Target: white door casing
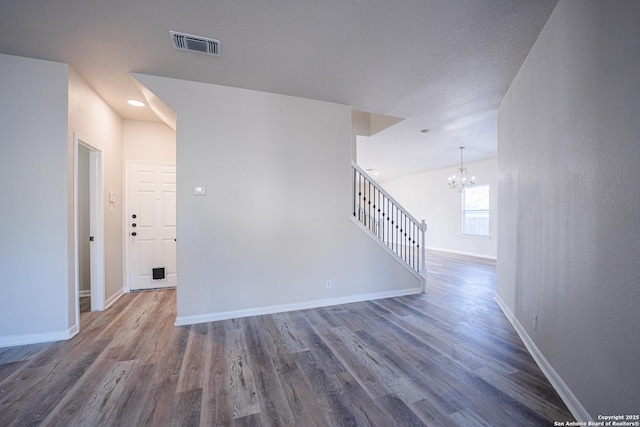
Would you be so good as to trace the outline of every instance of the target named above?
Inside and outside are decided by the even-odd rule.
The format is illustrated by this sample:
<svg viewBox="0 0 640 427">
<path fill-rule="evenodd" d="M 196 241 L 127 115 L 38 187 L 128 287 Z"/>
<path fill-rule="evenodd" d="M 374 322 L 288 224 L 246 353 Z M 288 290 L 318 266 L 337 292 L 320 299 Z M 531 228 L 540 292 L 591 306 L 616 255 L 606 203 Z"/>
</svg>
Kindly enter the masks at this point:
<svg viewBox="0 0 640 427">
<path fill-rule="evenodd" d="M 105 309 L 105 262 L 104 205 L 103 199 L 104 191 L 103 158 L 101 150 L 92 149 L 90 153 L 90 234 L 94 239 L 91 243 L 90 255 L 91 285 L 91 311 L 101 311 Z"/>
<path fill-rule="evenodd" d="M 90 150 L 90 181 L 89 185 L 90 199 L 90 234 L 94 239 L 90 245 L 91 311 L 102 311 L 105 307 L 105 273 L 104 222 L 104 209 L 103 196 L 104 192 L 103 159 L 103 152 L 101 148 L 74 131 L 74 218 L 75 262 L 75 297 L 76 325 L 79 325 L 79 247 L 78 240 L 79 236 L 78 225 L 78 145 L 82 145 Z"/>
<path fill-rule="evenodd" d="M 151 163 L 128 162 L 127 167 L 127 211 L 125 221 L 127 257 L 127 290 L 133 290 L 172 287 L 177 285 L 176 238 L 176 170 L 175 165 Z M 154 269 L 164 268 L 164 278 L 154 279 Z"/>
</svg>

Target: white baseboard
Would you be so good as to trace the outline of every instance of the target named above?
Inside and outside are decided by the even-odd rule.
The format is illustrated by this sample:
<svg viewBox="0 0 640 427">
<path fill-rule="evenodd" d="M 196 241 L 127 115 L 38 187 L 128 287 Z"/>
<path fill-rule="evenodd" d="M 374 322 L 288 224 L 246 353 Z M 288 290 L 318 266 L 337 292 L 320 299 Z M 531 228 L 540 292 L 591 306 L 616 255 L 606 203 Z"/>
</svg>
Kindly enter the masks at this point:
<svg viewBox="0 0 640 427">
<path fill-rule="evenodd" d="M 115 294 L 108 298 L 105 302 L 105 310 L 121 297 L 124 293 L 124 288 L 120 288 Z"/>
<path fill-rule="evenodd" d="M 91 295 L 91 290 L 79 290 L 79 297 L 90 297 Z"/>
<path fill-rule="evenodd" d="M 79 330 L 79 328 L 77 324 L 69 328 L 68 333 L 69 331 L 69 335 L 68 338 L 71 338 L 77 334 L 78 334 Z"/>
<path fill-rule="evenodd" d="M 540 351 L 534 342 L 524 328 L 501 298 L 496 293 L 495 300 L 520 337 L 531 355 L 577 421 L 582 421 L 586 422 L 594 420 L 570 389 Z"/>
<path fill-rule="evenodd" d="M 493 260 L 497 260 L 497 257 L 495 256 L 488 255 L 479 253 L 460 251 L 443 248 L 433 247 L 425 247 L 426 250 L 430 250 L 449 253 L 470 256 Z"/>
<path fill-rule="evenodd" d="M 66 340 L 71 338 L 78 333 L 78 325 L 74 325 L 66 330 L 34 334 L 12 335 L 0 337 L 0 347 L 8 347 L 42 343 Z"/>
<path fill-rule="evenodd" d="M 177 317 L 174 325 L 179 326 L 210 322 L 246 317 L 278 313 L 315 308 L 365 301 L 386 298 L 397 297 L 423 293 L 422 287 L 408 289 L 350 296 L 337 298 L 308 301 L 304 302 L 254 308 L 216 313 L 202 315 Z"/>
</svg>

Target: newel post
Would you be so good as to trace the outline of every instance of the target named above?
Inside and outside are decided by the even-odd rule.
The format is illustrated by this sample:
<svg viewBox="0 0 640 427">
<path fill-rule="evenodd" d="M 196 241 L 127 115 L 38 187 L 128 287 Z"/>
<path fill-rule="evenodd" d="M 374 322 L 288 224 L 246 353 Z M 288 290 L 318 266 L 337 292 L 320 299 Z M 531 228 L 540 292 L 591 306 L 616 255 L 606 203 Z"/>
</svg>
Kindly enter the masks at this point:
<svg viewBox="0 0 640 427">
<path fill-rule="evenodd" d="M 425 261 L 426 254 L 425 249 L 426 243 L 425 236 L 427 228 L 427 225 L 424 219 L 421 222 L 421 252 L 420 273 L 424 275 L 426 274 L 426 259 Z"/>
</svg>

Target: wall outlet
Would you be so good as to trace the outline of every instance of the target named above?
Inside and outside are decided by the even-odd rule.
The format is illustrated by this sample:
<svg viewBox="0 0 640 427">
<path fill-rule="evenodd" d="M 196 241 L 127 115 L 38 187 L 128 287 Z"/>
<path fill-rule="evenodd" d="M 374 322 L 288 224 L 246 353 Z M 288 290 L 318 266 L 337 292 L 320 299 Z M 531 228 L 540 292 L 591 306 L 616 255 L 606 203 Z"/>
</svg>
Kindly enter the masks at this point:
<svg viewBox="0 0 640 427">
<path fill-rule="evenodd" d="M 537 330 L 538 317 L 537 314 L 534 314 L 533 317 L 533 327 L 534 331 L 538 331 Z"/>
<path fill-rule="evenodd" d="M 329 289 L 332 287 L 332 282 L 331 280 L 327 280 L 326 283 L 326 288 Z"/>
</svg>

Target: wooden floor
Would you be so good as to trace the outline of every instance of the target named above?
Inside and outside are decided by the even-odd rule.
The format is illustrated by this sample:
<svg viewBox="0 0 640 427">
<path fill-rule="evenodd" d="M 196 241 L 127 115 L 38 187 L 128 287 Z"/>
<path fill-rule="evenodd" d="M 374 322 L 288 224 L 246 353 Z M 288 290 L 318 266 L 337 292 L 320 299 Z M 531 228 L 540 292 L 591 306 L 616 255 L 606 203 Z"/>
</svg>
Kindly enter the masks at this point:
<svg viewBox="0 0 640 427">
<path fill-rule="evenodd" d="M 80 313 L 84 313 L 92 311 L 91 310 L 91 298 L 89 297 L 80 297 L 79 300 L 79 309 Z"/>
<path fill-rule="evenodd" d="M 493 300 L 496 263 L 472 258 L 429 252 L 427 294 L 180 327 L 175 327 L 175 290 L 125 294 L 108 311 L 82 313 L 80 334 L 65 342 L 0 349 L 0 426 L 54 425 L 59 426 L 195 426 L 199 425 L 314 426 L 552 426 L 553 422 L 573 419 Z"/>
</svg>

